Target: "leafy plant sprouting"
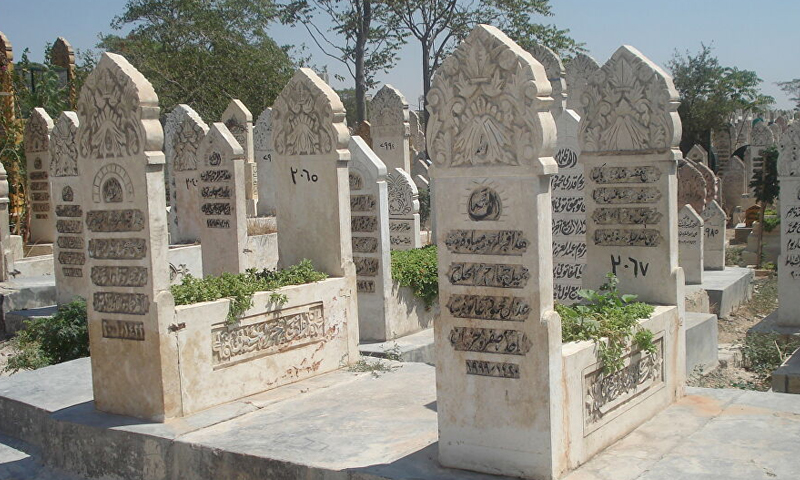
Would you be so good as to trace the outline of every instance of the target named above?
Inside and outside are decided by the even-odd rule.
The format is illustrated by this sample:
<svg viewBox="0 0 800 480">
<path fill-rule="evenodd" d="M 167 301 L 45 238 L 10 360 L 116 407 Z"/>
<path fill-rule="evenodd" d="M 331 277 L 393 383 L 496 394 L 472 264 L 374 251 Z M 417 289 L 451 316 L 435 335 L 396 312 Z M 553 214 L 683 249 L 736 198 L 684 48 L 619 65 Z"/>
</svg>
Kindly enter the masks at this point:
<svg viewBox="0 0 800 480">
<path fill-rule="evenodd" d="M 171 289 L 176 305 L 185 305 L 227 298 L 231 300 L 227 319 L 228 323 L 233 323 L 248 309 L 252 306 L 252 298 L 254 293 L 260 291 L 273 291 L 270 296 L 270 300 L 280 305 L 289 300 L 286 295 L 274 291 L 284 286 L 311 283 L 327 279 L 327 274 L 315 270 L 310 260 L 305 259 L 298 264 L 285 269 L 277 270 L 270 270 L 264 269 L 259 272 L 255 269 L 250 269 L 240 274 L 224 273 L 218 276 L 207 276 L 201 279 L 188 275 L 184 277 L 181 284 L 172 286 Z"/>
<path fill-rule="evenodd" d="M 639 302 L 634 302 L 636 295 L 620 294 L 617 288 L 619 282 L 615 275 L 609 273 L 607 282 L 601 286 L 599 291 L 589 290 L 579 290 L 579 295 L 585 299 L 585 304 L 570 306 L 558 304 L 554 307 L 562 319 L 562 342 L 568 342 L 586 340 L 593 340 L 598 347 L 604 373 L 614 373 L 623 367 L 623 356 L 629 344 L 635 345 L 640 351 L 651 353 L 656 351 L 652 332 L 640 326 L 638 320 L 649 318 L 655 307 Z"/>
<path fill-rule="evenodd" d="M 414 295 L 422 299 L 427 307 L 431 307 L 438 297 L 438 265 L 437 250 L 435 245 L 429 245 L 421 248 L 403 251 L 391 251 L 391 264 L 392 278 L 402 286 L 409 287 L 413 290 Z"/>
</svg>

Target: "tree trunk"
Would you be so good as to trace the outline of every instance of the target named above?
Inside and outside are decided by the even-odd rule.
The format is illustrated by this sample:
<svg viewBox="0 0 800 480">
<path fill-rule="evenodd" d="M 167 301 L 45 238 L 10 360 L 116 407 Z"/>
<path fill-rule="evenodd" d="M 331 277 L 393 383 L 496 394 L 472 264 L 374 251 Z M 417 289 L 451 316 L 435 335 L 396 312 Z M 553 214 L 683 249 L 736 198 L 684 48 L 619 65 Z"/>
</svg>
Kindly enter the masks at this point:
<svg viewBox="0 0 800 480">
<path fill-rule="evenodd" d="M 430 47 L 426 39 L 421 42 L 422 48 L 423 85 L 423 93 L 424 97 L 423 104 L 423 112 L 424 124 L 428 125 L 429 114 L 427 109 L 428 99 L 428 94 L 431 87 L 431 78 L 432 74 L 430 62 Z"/>
<path fill-rule="evenodd" d="M 369 34 L 372 15 L 371 8 L 371 0 L 362 0 L 362 18 L 357 30 L 355 46 L 355 89 L 356 111 L 356 118 L 359 123 L 366 120 L 366 92 L 367 88 L 365 74 L 365 62 L 366 46 Z"/>
</svg>

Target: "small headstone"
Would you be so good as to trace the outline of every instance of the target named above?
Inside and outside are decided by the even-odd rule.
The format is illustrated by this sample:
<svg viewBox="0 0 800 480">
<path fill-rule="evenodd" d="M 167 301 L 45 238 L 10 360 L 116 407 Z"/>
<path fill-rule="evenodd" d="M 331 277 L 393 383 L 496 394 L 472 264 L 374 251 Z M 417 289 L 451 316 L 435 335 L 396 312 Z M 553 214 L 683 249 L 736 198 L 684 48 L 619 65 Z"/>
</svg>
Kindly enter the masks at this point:
<svg viewBox="0 0 800 480">
<path fill-rule="evenodd" d="M 702 163 L 694 163 L 692 166 L 702 175 L 705 182 L 706 192 L 705 204 L 703 208 L 713 200 L 718 200 L 720 183 L 719 179 L 708 166 Z"/>
<path fill-rule="evenodd" d="M 706 208 L 701 215 L 704 223 L 704 259 L 704 270 L 723 270 L 725 266 L 726 234 L 726 223 L 727 219 L 724 211 L 716 201 L 712 201 Z"/>
<path fill-rule="evenodd" d="M 600 65 L 591 57 L 582 53 L 578 53 L 565 65 L 565 77 L 568 94 L 566 101 L 566 108 L 575 111 L 579 116 L 582 115 L 584 106 L 583 101 L 583 96 L 588 80 L 594 73 L 600 69 Z"/>
<path fill-rule="evenodd" d="M 53 196 L 52 201 L 55 205 L 55 216 L 57 222 L 61 220 L 61 230 L 72 230 L 64 227 L 66 221 L 84 222 L 84 210 L 89 202 L 80 183 L 77 144 L 78 117 L 76 113 L 66 111 L 61 114 L 56 123 L 51 136 L 51 146 L 50 182 Z M 84 267 L 86 263 L 86 244 L 83 232 L 65 233 L 57 231 L 53 249 L 57 304 L 68 303 L 76 297 L 85 297 L 89 274 Z"/>
<path fill-rule="evenodd" d="M 272 108 L 267 108 L 260 115 L 254 127 L 254 147 L 255 161 L 257 165 L 258 185 L 258 216 L 268 216 L 275 215 L 276 207 L 273 164 L 274 156 L 274 152 L 272 148 Z"/>
<path fill-rule="evenodd" d="M 245 188 L 247 181 L 243 149 L 222 122 L 213 124 L 198 148 L 197 153 L 199 177 L 199 209 L 202 220 L 200 234 L 204 275 L 219 275 L 226 272 L 235 273 L 242 273 L 248 268 L 246 252 L 247 238 L 247 225 Z"/>
<path fill-rule="evenodd" d="M 372 145 L 371 127 L 370 122 L 366 121 L 361 122 L 357 123 L 353 130 L 352 136 L 360 136 L 371 149 Z"/>
<path fill-rule="evenodd" d="M 703 219 L 691 206 L 687 204 L 679 211 L 678 224 L 679 263 L 684 272 L 686 285 L 693 285 L 702 284 L 703 280 L 704 262 L 704 236 Z"/>
<path fill-rule="evenodd" d="M 746 168 L 743 161 L 738 156 L 732 156 L 729 161 L 728 166 L 723 175 L 722 181 L 723 195 L 722 193 L 723 201 L 726 206 L 726 210 L 730 216 L 734 209 L 742 206 L 742 196 L 747 192 L 746 183 L 747 179 L 745 173 Z"/>
<path fill-rule="evenodd" d="M 409 155 L 409 138 L 410 134 L 409 117 L 409 109 L 407 101 L 400 91 L 390 85 L 384 85 L 376 94 L 370 104 L 370 120 L 372 141 L 372 147 L 386 166 L 391 175 L 395 168 L 400 168 L 407 172 L 411 172 L 411 165 Z"/>
<path fill-rule="evenodd" d="M 696 144 L 688 151 L 686 158 L 694 162 L 708 166 L 708 153 L 700 144 Z"/>
<path fill-rule="evenodd" d="M 409 174 L 402 170 L 397 168 L 387 176 L 387 180 L 390 242 L 390 249 L 395 250 L 407 250 L 421 247 L 420 226 L 418 191 L 416 186 Z"/>
<path fill-rule="evenodd" d="M 240 100 L 233 99 L 221 116 L 221 122 L 224 123 L 239 145 L 243 148 L 245 161 L 245 176 L 247 180 L 245 184 L 246 204 L 246 212 L 248 217 L 257 216 L 258 190 L 258 180 L 257 165 L 254 158 L 253 119 L 252 114 Z"/>
<path fill-rule="evenodd" d="M 800 123 L 796 119 L 783 135 L 779 146 L 778 171 L 780 186 L 779 200 L 781 213 L 781 251 L 778 261 L 778 321 L 780 325 L 796 328 L 800 326 Z"/>
<path fill-rule="evenodd" d="M 27 163 L 29 216 L 30 220 L 30 235 L 29 240 L 30 244 L 45 243 L 53 243 L 55 239 L 55 221 L 53 213 L 52 193 L 50 187 L 49 176 L 51 156 L 50 149 L 50 136 L 54 125 L 52 120 L 43 108 L 35 108 L 25 125 L 24 134 L 24 146 Z"/>
<path fill-rule="evenodd" d="M 681 158 L 677 169 L 678 193 L 677 205 L 681 206 L 688 204 L 697 212 L 701 212 L 704 210 L 708 194 L 706 182 L 703 176 L 693 163 Z"/>
<path fill-rule="evenodd" d="M 745 226 L 749 228 L 753 226 L 753 223 L 760 220 L 761 211 L 761 207 L 758 205 L 754 205 L 746 209 L 745 214 Z"/>
<path fill-rule="evenodd" d="M 718 174 L 726 171 L 728 163 L 733 153 L 731 132 L 734 126 L 727 124 L 721 129 L 712 131 L 712 140 L 711 138 L 712 147 L 716 154 L 717 158 L 716 170 Z"/>
</svg>

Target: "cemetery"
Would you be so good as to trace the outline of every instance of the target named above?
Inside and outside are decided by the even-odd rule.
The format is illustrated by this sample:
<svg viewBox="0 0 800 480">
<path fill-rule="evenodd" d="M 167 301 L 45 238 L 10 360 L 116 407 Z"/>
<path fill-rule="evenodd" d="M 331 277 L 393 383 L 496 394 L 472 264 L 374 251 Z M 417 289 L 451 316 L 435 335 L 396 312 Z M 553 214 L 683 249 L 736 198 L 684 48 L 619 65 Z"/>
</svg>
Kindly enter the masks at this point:
<svg viewBox="0 0 800 480">
<path fill-rule="evenodd" d="M 22 108 L 18 89 L 29 88 L 14 72 L 26 65 L 0 31 L 0 141 L 0 479 L 417 479 L 794 478 L 800 469 L 796 453 L 800 395 L 800 123 L 790 111 L 737 108 L 701 142 L 688 131 L 681 80 L 633 46 L 623 44 L 604 61 L 517 38 L 487 19 L 458 37 L 427 79 L 422 108 L 391 84 L 374 85 L 374 96 L 335 90 L 327 71 L 292 63 L 265 105 L 224 92 L 212 107 L 194 97 L 177 98 L 134 56 L 105 50 L 83 70 L 69 41 L 59 36 L 46 55 L 62 75 L 64 104 Z"/>
</svg>

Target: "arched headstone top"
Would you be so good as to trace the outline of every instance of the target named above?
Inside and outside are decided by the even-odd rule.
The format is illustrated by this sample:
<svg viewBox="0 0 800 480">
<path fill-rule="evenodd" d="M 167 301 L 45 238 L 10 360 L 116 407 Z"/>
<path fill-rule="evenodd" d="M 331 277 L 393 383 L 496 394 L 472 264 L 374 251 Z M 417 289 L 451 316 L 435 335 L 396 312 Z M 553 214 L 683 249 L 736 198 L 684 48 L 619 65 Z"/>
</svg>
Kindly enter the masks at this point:
<svg viewBox="0 0 800 480">
<path fill-rule="evenodd" d="M 766 122 L 762 120 L 758 122 L 753 126 L 750 137 L 751 139 L 750 144 L 754 146 L 766 146 L 773 145 L 775 141 L 773 133 L 770 129 Z"/>
<path fill-rule="evenodd" d="M 418 190 L 416 186 L 408 173 L 396 167 L 393 172 L 390 172 L 387 176 L 388 204 L 390 215 L 412 215 L 419 212 Z"/>
<path fill-rule="evenodd" d="M 387 168 L 377 155 L 366 143 L 364 139 L 358 136 L 352 136 L 348 147 L 352 158 L 350 168 L 368 176 L 368 178 L 361 178 L 362 181 L 369 179 L 374 182 L 386 181 L 387 177 Z M 360 190 L 364 188 L 364 184 L 359 184 L 358 179 L 354 179 L 351 175 L 350 180 L 350 186 L 351 190 Z"/>
<path fill-rule="evenodd" d="M 58 37 L 51 49 L 51 57 L 54 64 L 64 68 L 66 68 L 75 63 L 75 56 L 73 48 L 67 40 L 62 37 Z"/>
<path fill-rule="evenodd" d="M 559 56 L 552 50 L 544 45 L 535 44 L 527 51 L 538 61 L 543 65 L 552 89 L 552 96 L 554 100 L 553 111 L 554 115 L 559 114 L 565 107 L 565 101 L 567 97 L 567 86 L 565 82 L 565 68 Z"/>
<path fill-rule="evenodd" d="M 719 183 L 718 179 L 712 170 L 704 163 L 694 163 L 693 167 L 701 173 L 706 183 L 706 190 L 707 194 L 705 203 L 707 204 L 711 201 L 717 198 L 718 194 Z"/>
<path fill-rule="evenodd" d="M 244 154 L 244 149 L 223 122 L 214 122 L 197 150 L 204 156 L 198 159 L 204 168 L 211 168 L 219 166 L 221 162 L 243 158 Z"/>
<path fill-rule="evenodd" d="M 50 148 L 50 136 L 54 126 L 52 119 L 43 108 L 37 107 L 33 111 L 25 126 L 24 133 L 24 138 L 25 150 L 28 152 L 47 152 Z"/>
<path fill-rule="evenodd" d="M 370 122 L 373 127 L 396 126 L 400 126 L 404 123 L 409 121 L 409 108 L 408 103 L 402 93 L 392 85 L 386 84 L 377 92 L 370 103 Z"/>
<path fill-rule="evenodd" d="M 677 175 L 678 177 L 678 204 L 679 208 L 684 205 L 691 205 L 694 210 L 701 213 L 705 207 L 708 196 L 706 181 L 701 172 L 695 167 L 693 162 L 682 159 L 678 163 Z"/>
<path fill-rule="evenodd" d="M 163 132 L 159 119 L 158 98 L 150 82 L 121 55 L 106 52 L 102 56 L 95 69 L 88 77 L 81 90 L 78 105 L 78 114 L 80 125 L 78 131 L 78 151 L 80 157 L 91 160 L 129 157 L 151 152 L 148 163 L 163 163 L 163 156 L 160 151 L 163 144 Z"/>
<path fill-rule="evenodd" d="M 681 129 L 680 119 L 677 111 L 679 104 L 678 94 L 669 75 L 632 46 L 622 46 L 612 56 L 589 80 L 582 101 L 584 108 L 579 140 L 583 153 L 624 155 L 631 154 L 665 153 L 677 148 L 680 139 Z"/>
<path fill-rule="evenodd" d="M 565 64 L 565 76 L 566 86 L 568 94 L 566 102 L 567 108 L 575 111 L 580 114 L 583 110 L 582 99 L 582 95 L 585 90 L 588 80 L 594 73 L 600 69 L 598 62 L 591 57 L 582 53 L 578 53 L 570 60 Z"/>
<path fill-rule="evenodd" d="M 77 176 L 79 173 L 77 161 L 77 134 L 79 123 L 78 117 L 76 113 L 71 111 L 63 111 L 55 124 L 51 137 L 51 152 L 50 175 L 54 177 L 60 177 Z"/>
<path fill-rule="evenodd" d="M 253 116 L 249 109 L 238 99 L 233 99 L 228 105 L 222 115 L 221 120 L 240 145 L 247 150 L 248 136 L 248 130 L 253 121 Z"/>
<path fill-rule="evenodd" d="M 552 156 L 556 136 L 555 125 L 550 109 L 552 104 L 551 89 L 543 66 L 496 27 L 478 24 L 470 34 L 440 66 L 427 97 L 430 116 L 427 127 L 427 139 L 430 156 L 437 168 L 488 167 L 531 167 L 536 174 L 553 174 L 558 170 Z"/>
<path fill-rule="evenodd" d="M 797 121 L 792 123 L 786 132 L 782 136 L 779 148 L 780 150 L 778 162 L 778 172 L 779 176 L 800 176 L 800 122 Z"/>
<path fill-rule="evenodd" d="M 272 146 L 270 141 L 272 132 L 272 108 L 266 108 L 259 116 L 254 126 L 254 148 L 259 151 L 270 150 Z"/>
<path fill-rule="evenodd" d="M 280 155 L 323 155 L 347 148 L 349 136 L 345 123 L 345 108 L 335 91 L 310 69 L 302 68 L 297 71 L 273 104 L 273 143 L 275 151 Z"/>
<path fill-rule="evenodd" d="M 187 105 L 181 103 L 169 114 L 167 122 L 171 127 L 165 141 L 165 154 L 171 167 L 175 171 L 189 171 L 197 169 L 197 149 L 210 129 L 196 111 Z"/>
<path fill-rule="evenodd" d="M 708 157 L 708 153 L 705 148 L 698 144 L 696 144 L 688 151 L 686 158 L 695 162 L 700 163 L 707 165 Z"/>
</svg>

